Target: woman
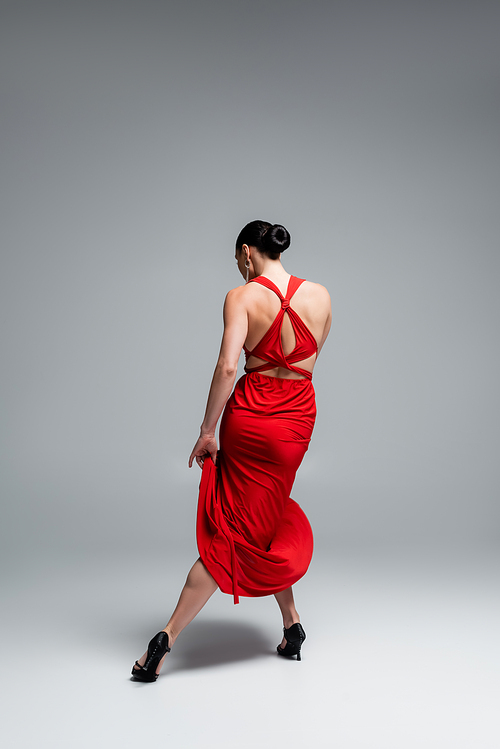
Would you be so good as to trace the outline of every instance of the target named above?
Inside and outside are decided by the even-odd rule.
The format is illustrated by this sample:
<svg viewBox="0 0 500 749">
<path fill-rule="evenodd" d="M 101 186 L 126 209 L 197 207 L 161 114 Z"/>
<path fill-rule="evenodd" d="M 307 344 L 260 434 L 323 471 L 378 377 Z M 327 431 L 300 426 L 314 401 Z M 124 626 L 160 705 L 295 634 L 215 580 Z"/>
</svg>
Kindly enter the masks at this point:
<svg viewBox="0 0 500 749">
<path fill-rule="evenodd" d="M 281 264 L 281 253 L 290 246 L 290 235 L 283 226 L 255 220 L 244 227 L 236 240 L 236 263 L 247 283 L 228 292 L 224 307 L 224 333 L 200 434 L 189 458 L 190 468 L 194 459 L 202 469 L 197 521 L 197 539 L 200 556 L 190 571 L 176 607 L 166 627 L 151 640 L 147 650 L 131 670 L 135 680 L 155 682 L 165 658 L 181 631 L 190 623 L 218 587 L 238 600 L 238 595 L 259 596 L 274 594 L 283 616 L 284 636 L 277 650 L 280 655 L 300 657 L 305 634 L 294 604 L 292 585 L 306 573 L 313 550 L 312 530 L 302 509 L 289 497 L 295 474 L 308 447 L 316 416 L 315 397 L 311 379 L 314 365 L 331 327 L 331 303 L 325 287 L 289 275 Z M 245 374 L 238 381 L 231 397 L 242 347 L 246 357 Z M 215 429 L 224 408 L 220 429 L 220 450 L 218 454 Z"/>
</svg>

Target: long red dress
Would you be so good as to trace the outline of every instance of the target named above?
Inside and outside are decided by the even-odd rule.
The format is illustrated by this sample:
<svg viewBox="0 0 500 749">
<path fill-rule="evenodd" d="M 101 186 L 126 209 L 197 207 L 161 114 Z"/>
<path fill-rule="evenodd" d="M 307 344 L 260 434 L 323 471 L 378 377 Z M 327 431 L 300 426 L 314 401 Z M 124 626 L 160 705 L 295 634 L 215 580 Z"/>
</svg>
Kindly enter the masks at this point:
<svg viewBox="0 0 500 749">
<path fill-rule="evenodd" d="M 260 275 L 252 280 L 269 288 L 280 297 L 281 308 L 271 326 L 252 352 L 244 348 L 246 357 L 253 355 L 266 362 L 252 369 L 246 367 L 225 407 L 220 426 L 220 447 L 216 466 L 208 456 L 203 463 L 197 514 L 197 540 L 200 557 L 222 591 L 234 595 L 234 603 L 238 603 L 239 596 L 265 596 L 285 590 L 305 574 L 313 553 L 313 534 L 306 515 L 290 495 L 296 472 L 309 445 L 316 414 L 315 397 L 311 373 L 293 365 L 317 353 L 317 341 L 290 304 L 291 297 L 304 280 L 291 276 L 285 298 L 269 278 Z M 283 354 L 281 330 L 285 313 L 289 315 L 296 339 L 295 349 L 288 355 Z M 303 374 L 304 379 L 286 379 L 263 375 L 258 372 L 279 366 Z"/>
</svg>

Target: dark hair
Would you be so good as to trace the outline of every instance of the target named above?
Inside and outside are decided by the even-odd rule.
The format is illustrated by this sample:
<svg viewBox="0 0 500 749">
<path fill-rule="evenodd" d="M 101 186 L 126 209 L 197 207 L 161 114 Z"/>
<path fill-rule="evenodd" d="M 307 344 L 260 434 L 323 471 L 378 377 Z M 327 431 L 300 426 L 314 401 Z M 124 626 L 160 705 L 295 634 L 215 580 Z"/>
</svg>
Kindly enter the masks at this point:
<svg viewBox="0 0 500 749">
<path fill-rule="evenodd" d="M 290 235 L 286 228 L 281 225 L 273 225 L 268 222 L 255 220 L 249 223 L 242 229 L 237 238 L 236 243 L 236 249 L 241 250 L 243 244 L 255 247 L 261 252 L 265 253 L 272 259 L 277 259 L 280 253 L 285 251 L 290 245 L 291 239 Z"/>
</svg>

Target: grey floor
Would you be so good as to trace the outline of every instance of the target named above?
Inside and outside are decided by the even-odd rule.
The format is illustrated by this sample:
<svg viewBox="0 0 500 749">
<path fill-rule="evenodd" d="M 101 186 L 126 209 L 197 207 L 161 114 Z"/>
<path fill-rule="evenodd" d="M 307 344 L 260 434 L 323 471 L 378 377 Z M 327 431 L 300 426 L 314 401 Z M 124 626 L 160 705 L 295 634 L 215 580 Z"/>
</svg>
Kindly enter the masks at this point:
<svg viewBox="0 0 500 749">
<path fill-rule="evenodd" d="M 316 554 L 308 574 L 296 587 L 297 602 L 307 634 L 302 663 L 278 658 L 274 653 L 281 627 L 274 598 L 244 600 L 236 607 L 228 596 L 217 593 L 175 645 L 156 684 L 138 684 L 130 680 L 130 669 L 152 635 L 164 626 L 190 561 L 186 555 L 166 551 L 162 556 L 83 560 L 64 564 L 54 560 L 10 577 L 4 590 L 2 705 L 5 711 L 2 723 L 3 746 L 12 747 L 169 746 L 183 747 L 334 747 L 338 749 L 497 749 L 500 744 L 499 711 L 500 557 L 485 549 L 478 551 L 356 553 Z"/>
</svg>

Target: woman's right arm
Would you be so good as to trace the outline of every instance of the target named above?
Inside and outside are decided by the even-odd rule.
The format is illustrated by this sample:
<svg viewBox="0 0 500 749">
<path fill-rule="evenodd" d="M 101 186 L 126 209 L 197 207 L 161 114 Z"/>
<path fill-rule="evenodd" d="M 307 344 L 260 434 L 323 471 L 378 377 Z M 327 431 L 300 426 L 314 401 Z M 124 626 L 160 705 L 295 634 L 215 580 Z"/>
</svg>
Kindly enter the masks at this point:
<svg viewBox="0 0 500 749">
<path fill-rule="evenodd" d="M 247 335 L 248 327 L 248 318 L 247 311 L 242 298 L 242 292 L 245 287 L 239 287 L 228 292 L 224 305 L 224 329 L 221 347 L 211 384 L 204 418 L 200 430 L 200 435 L 191 453 L 189 460 L 189 466 L 191 468 L 194 458 L 201 468 L 204 458 L 210 455 L 215 463 L 217 452 L 217 443 L 215 437 L 215 431 L 217 423 L 233 387 L 236 376 L 239 357 Z"/>
</svg>

